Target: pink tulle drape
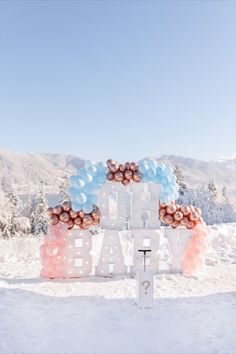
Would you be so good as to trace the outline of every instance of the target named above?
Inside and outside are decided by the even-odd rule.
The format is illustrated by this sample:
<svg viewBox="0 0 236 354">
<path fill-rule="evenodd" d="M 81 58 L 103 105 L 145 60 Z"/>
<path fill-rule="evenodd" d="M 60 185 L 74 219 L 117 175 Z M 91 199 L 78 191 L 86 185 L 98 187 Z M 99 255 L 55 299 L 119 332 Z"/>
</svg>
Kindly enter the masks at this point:
<svg viewBox="0 0 236 354">
<path fill-rule="evenodd" d="M 44 242 L 40 248 L 40 253 L 42 266 L 41 275 L 43 277 L 51 278 L 55 278 L 62 277 L 64 274 L 65 258 L 64 253 L 66 245 L 66 239 L 65 239 L 67 231 L 67 226 L 60 223 L 56 225 L 50 225 L 47 234 L 44 238 Z"/>
<path fill-rule="evenodd" d="M 203 267 L 205 263 L 205 253 L 207 249 L 208 245 L 208 241 L 209 229 L 204 222 L 198 225 L 192 230 L 193 234 L 192 238 L 190 239 L 182 259 L 182 264 L 183 274 L 187 276 L 191 276 L 198 275 L 203 271 Z"/>
</svg>

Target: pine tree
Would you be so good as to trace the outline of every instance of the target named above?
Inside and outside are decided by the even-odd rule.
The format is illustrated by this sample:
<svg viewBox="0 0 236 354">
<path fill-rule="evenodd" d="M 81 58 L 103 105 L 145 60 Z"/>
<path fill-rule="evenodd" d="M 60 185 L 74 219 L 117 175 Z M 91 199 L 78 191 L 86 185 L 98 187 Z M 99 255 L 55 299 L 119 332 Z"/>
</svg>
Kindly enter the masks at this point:
<svg viewBox="0 0 236 354">
<path fill-rule="evenodd" d="M 174 169 L 174 173 L 177 179 L 177 183 L 179 186 L 179 193 L 181 197 L 185 192 L 187 188 L 185 183 L 184 182 L 184 176 L 182 171 L 179 165 L 177 164 L 176 164 Z"/>
<path fill-rule="evenodd" d="M 6 219 L 5 217 L 6 223 L 3 232 L 3 237 L 8 237 L 16 235 L 18 233 L 17 224 L 17 219 L 19 216 L 20 201 L 18 197 L 13 191 L 6 193 L 6 200 L 5 211 Z"/>
<path fill-rule="evenodd" d="M 47 231 L 48 221 L 47 209 L 48 207 L 45 196 L 44 188 L 44 184 L 41 180 L 39 188 L 39 192 L 36 196 L 32 203 L 31 210 L 30 220 L 31 224 L 31 233 L 37 235 L 46 234 Z"/>
<path fill-rule="evenodd" d="M 228 195 L 228 191 L 226 187 L 224 186 L 222 189 L 222 194 L 224 202 L 228 203 L 229 202 Z"/>
<path fill-rule="evenodd" d="M 70 202 L 69 187 L 69 181 L 68 176 L 64 176 L 63 178 L 62 176 L 62 180 L 59 187 L 59 195 L 60 193 L 59 199 L 59 203 L 62 204 L 64 202 Z"/>
<path fill-rule="evenodd" d="M 213 200 L 217 200 L 218 196 L 217 189 L 212 179 L 211 181 L 209 181 L 208 185 L 208 189 L 211 197 Z"/>
</svg>

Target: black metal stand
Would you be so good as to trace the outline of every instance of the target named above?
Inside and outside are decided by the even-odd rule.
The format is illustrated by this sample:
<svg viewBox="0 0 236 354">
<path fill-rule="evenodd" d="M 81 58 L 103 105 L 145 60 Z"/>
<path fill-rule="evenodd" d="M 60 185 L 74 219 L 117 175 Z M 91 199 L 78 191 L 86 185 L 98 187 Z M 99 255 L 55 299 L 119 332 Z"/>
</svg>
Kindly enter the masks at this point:
<svg viewBox="0 0 236 354">
<path fill-rule="evenodd" d="M 146 272 L 146 254 L 147 252 L 151 252 L 151 249 L 139 249 L 138 252 L 143 252 L 144 256 L 144 272 Z"/>
</svg>

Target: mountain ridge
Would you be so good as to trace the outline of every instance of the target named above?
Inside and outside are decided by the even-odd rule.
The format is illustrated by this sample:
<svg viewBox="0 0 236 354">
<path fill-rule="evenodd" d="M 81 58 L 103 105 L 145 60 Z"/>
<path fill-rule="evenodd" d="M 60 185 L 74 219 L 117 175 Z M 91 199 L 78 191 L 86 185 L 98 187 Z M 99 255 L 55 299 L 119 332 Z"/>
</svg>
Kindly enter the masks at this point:
<svg viewBox="0 0 236 354">
<path fill-rule="evenodd" d="M 11 186 L 17 193 L 33 193 L 37 192 L 39 184 L 42 179 L 45 183 L 45 189 L 47 193 L 58 193 L 62 176 L 73 174 L 76 170 L 84 165 L 85 160 L 78 156 L 70 154 L 43 153 L 37 154 L 27 153 L 21 154 L 0 149 L 0 181 L 3 191 Z M 231 200 L 236 203 L 236 159 L 228 159 L 217 161 L 205 161 L 192 158 L 175 155 L 164 154 L 155 158 L 159 161 L 163 161 L 169 164 L 174 165 L 178 164 L 183 172 L 186 184 L 191 187 L 198 185 L 206 184 L 212 179 L 220 192 L 225 185 L 229 192 Z"/>
</svg>

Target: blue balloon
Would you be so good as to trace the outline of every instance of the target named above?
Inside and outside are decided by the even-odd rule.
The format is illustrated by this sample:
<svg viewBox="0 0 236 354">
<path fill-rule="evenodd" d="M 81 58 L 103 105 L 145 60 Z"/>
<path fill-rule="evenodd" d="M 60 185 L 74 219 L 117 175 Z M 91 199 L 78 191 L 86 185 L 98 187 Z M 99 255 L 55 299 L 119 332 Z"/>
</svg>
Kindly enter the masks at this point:
<svg viewBox="0 0 236 354">
<path fill-rule="evenodd" d="M 88 173 L 89 173 L 93 176 L 96 175 L 97 171 L 97 170 L 96 166 L 93 165 L 87 168 L 89 169 L 87 169 Z"/>
<path fill-rule="evenodd" d="M 140 172 L 140 173 L 145 174 L 148 170 L 148 165 L 144 162 L 142 161 L 138 166 L 138 168 Z"/>
<path fill-rule="evenodd" d="M 77 203 L 82 204 L 82 205 L 86 203 L 87 201 L 87 195 L 83 192 L 80 193 L 79 192 L 75 199 Z"/>
<path fill-rule="evenodd" d="M 98 204 L 98 196 L 95 194 L 90 194 L 88 197 L 88 202 L 92 204 Z"/>
<path fill-rule="evenodd" d="M 96 181 L 100 184 L 102 184 L 106 182 L 106 174 L 104 173 L 100 173 L 96 175 Z"/>
<path fill-rule="evenodd" d="M 71 205 L 73 210 L 76 211 L 80 211 L 82 209 L 81 205 L 74 200 L 73 199 Z"/>
<path fill-rule="evenodd" d="M 85 183 L 83 179 L 79 178 L 78 178 L 77 182 L 77 186 L 79 186 L 76 188 L 81 189 L 85 186 Z"/>
<path fill-rule="evenodd" d="M 71 187 L 69 189 L 69 193 L 72 200 L 77 194 L 78 194 L 77 189 L 73 187 Z"/>
<path fill-rule="evenodd" d="M 88 202 L 86 203 L 82 206 L 82 210 L 86 213 L 88 214 L 92 212 L 93 210 L 93 204 L 92 204 Z"/>
<path fill-rule="evenodd" d="M 152 181 L 155 176 L 156 176 L 156 172 L 155 168 L 151 167 L 151 169 L 150 167 L 147 173 L 147 175 Z"/>
</svg>

